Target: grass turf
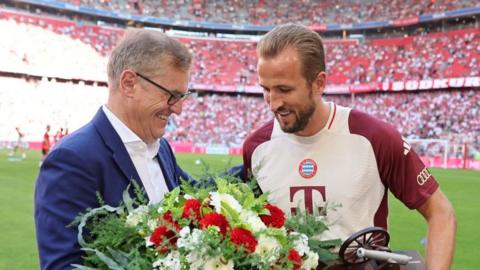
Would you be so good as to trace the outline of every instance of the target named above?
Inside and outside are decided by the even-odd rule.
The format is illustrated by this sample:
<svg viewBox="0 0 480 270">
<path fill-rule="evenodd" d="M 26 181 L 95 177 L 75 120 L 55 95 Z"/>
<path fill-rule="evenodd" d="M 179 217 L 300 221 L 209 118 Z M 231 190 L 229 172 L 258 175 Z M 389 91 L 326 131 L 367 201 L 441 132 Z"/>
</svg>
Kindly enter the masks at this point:
<svg viewBox="0 0 480 270">
<path fill-rule="evenodd" d="M 7 151 L 0 151 L 0 233 L 0 269 L 39 269 L 33 218 L 33 195 L 35 179 L 38 172 L 40 155 L 39 151 L 30 151 L 26 160 L 18 161 L 8 160 Z M 455 208 L 458 221 L 458 228 L 456 250 L 453 269 L 475 269 L 480 263 L 480 257 L 476 248 L 479 238 L 477 229 L 480 218 L 478 207 L 480 203 L 480 197 L 478 193 L 480 185 L 480 172 L 457 170 L 431 169 L 432 172 L 439 182 L 443 191 L 451 201 Z M 391 246 L 394 250 L 407 249 L 416 249 L 423 252 L 424 246 L 421 242 L 426 236 L 426 226 L 421 216 L 414 211 L 408 209 L 395 199 L 390 197 L 390 223 Z M 204 170 L 203 164 L 208 165 L 212 171 L 222 170 L 241 163 L 241 157 L 236 156 L 177 154 L 178 161 L 184 169 L 193 175 L 200 175 Z M 198 164 L 197 160 L 204 161 Z"/>
</svg>

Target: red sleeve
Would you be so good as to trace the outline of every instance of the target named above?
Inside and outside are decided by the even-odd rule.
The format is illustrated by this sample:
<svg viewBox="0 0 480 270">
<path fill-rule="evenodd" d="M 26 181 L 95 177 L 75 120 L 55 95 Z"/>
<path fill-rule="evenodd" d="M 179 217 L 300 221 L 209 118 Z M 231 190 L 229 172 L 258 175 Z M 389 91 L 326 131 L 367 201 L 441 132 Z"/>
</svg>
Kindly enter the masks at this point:
<svg viewBox="0 0 480 270">
<path fill-rule="evenodd" d="M 244 174 L 246 179 L 250 178 L 252 174 L 251 167 L 251 161 L 252 155 L 257 146 L 261 144 L 266 141 L 270 140 L 273 128 L 273 119 L 247 137 L 243 145 L 243 152 Z"/>
<path fill-rule="evenodd" d="M 373 148 L 377 164 L 378 171 L 383 184 L 402 202 L 411 209 L 415 209 L 422 205 L 433 193 L 438 188 L 438 184 L 421 160 L 410 146 L 392 126 L 364 113 L 352 109 L 349 118 L 349 125 L 351 133 L 360 135 L 366 137 L 370 142 Z"/>
</svg>

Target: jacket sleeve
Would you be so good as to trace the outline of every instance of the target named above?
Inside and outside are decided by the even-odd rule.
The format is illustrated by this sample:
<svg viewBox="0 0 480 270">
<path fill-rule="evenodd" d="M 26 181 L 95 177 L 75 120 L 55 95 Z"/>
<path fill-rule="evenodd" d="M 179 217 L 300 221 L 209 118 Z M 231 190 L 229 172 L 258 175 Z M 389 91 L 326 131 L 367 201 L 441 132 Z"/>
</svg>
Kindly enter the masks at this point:
<svg viewBox="0 0 480 270">
<path fill-rule="evenodd" d="M 89 173 L 87 160 L 81 158 L 73 151 L 59 148 L 52 151 L 43 162 L 36 184 L 35 193 L 35 217 L 36 234 L 39 252 L 41 269 L 46 269 L 50 270 L 59 269 L 71 269 L 73 263 L 78 264 L 82 263 L 81 257 L 83 254 L 77 241 L 77 229 L 75 226 L 71 227 L 67 227 L 81 211 L 82 213 L 88 208 L 98 207 L 96 196 L 98 189 L 98 185 L 95 178 Z"/>
<path fill-rule="evenodd" d="M 247 181 L 245 174 L 244 164 L 239 164 L 241 165 L 237 165 L 230 168 L 223 174 L 225 175 L 232 176 L 240 179 L 244 181 Z"/>
</svg>

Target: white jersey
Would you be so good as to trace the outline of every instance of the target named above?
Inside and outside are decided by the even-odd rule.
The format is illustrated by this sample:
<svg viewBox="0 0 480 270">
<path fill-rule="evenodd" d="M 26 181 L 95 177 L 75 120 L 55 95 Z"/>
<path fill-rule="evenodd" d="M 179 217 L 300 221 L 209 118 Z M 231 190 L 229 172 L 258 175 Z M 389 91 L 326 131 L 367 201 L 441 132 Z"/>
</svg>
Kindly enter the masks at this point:
<svg viewBox="0 0 480 270">
<path fill-rule="evenodd" d="M 389 125 L 363 113 L 331 103 L 330 113 L 326 126 L 314 136 L 302 137 L 283 132 L 276 120 L 272 120 L 248 137 L 244 144 L 244 163 L 247 175 L 251 175 L 256 178 L 262 191 L 270 193 L 270 202 L 278 206 L 287 213 L 295 213 L 298 209 L 312 211 L 321 209 L 327 204 L 326 219 L 330 229 L 322 235 L 323 239 L 345 239 L 355 232 L 370 226 L 379 226 L 387 228 L 388 209 L 387 204 L 387 189 L 391 190 L 393 194 L 411 209 L 417 208 L 423 204 L 436 189 L 438 185 L 419 158 L 396 130 Z M 327 206 L 340 205 L 334 209 Z"/>
</svg>

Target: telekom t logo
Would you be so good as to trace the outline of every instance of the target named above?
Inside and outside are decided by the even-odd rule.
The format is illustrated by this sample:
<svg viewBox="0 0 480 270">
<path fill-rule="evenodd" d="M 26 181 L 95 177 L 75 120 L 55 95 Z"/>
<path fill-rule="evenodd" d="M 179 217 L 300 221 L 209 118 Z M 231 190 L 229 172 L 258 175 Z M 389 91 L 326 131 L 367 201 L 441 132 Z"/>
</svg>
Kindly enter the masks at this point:
<svg viewBox="0 0 480 270">
<path fill-rule="evenodd" d="M 313 213 L 314 206 L 313 197 L 313 193 L 316 192 L 320 193 L 324 202 L 326 201 L 326 197 L 325 186 L 296 186 L 294 187 L 290 187 L 290 202 L 291 202 L 295 201 L 293 199 L 296 193 L 300 191 L 303 191 L 304 195 L 304 200 L 305 208 L 309 213 Z M 296 206 L 291 208 L 291 213 L 292 215 L 296 214 L 297 210 Z M 324 207 L 320 207 L 318 209 L 320 213 L 323 208 Z M 316 202 L 317 206 L 320 203 Z"/>
</svg>

